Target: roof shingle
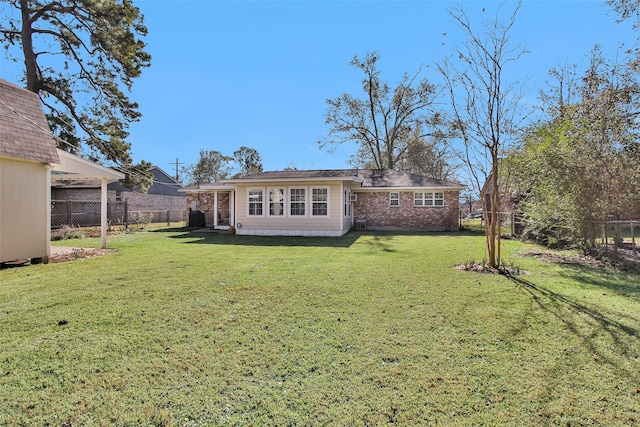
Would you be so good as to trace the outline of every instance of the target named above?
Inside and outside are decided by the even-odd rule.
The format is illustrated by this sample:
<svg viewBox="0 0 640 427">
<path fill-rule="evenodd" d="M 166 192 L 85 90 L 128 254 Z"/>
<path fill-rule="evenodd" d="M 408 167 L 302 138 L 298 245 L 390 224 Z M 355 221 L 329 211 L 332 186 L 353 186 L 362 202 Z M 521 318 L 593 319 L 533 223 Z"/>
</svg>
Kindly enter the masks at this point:
<svg viewBox="0 0 640 427">
<path fill-rule="evenodd" d="M 36 161 L 49 164 L 60 162 L 56 150 L 56 143 L 51 133 L 38 95 L 14 85 L 0 78 L 0 156 Z"/>
<path fill-rule="evenodd" d="M 363 180 L 362 187 L 365 188 L 422 187 L 428 188 L 447 187 L 457 187 L 464 188 L 461 184 L 394 170 L 382 169 L 341 169 L 337 170 L 302 170 L 265 172 L 248 176 L 238 180 L 297 180 L 327 178 L 359 178 Z"/>
</svg>

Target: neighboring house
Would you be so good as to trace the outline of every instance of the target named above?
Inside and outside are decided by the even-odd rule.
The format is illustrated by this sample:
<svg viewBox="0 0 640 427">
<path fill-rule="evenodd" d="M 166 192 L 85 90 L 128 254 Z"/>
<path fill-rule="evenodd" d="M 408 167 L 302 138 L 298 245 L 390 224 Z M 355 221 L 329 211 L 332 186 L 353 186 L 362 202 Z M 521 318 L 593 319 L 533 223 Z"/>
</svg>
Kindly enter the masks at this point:
<svg viewBox="0 0 640 427">
<path fill-rule="evenodd" d="M 56 149 L 56 142 L 51 133 L 38 95 L 0 79 L 0 263 L 31 258 L 31 262 L 46 261 L 50 253 L 51 182 L 60 179 L 67 181 L 95 179 L 101 189 L 100 208 L 99 214 L 102 231 L 102 247 L 106 247 L 106 188 L 108 182 L 124 178 L 123 174 L 101 166 L 60 150 Z"/>
<path fill-rule="evenodd" d="M 126 201 L 130 222 L 132 215 L 139 213 L 153 214 L 153 222 L 180 221 L 185 221 L 184 205 L 186 195 L 183 190 L 183 186 L 171 176 L 157 166 L 152 166 L 153 182 L 146 193 L 135 191 L 126 187 L 119 182 L 113 182 L 108 185 L 108 197 L 109 203 Z M 86 202 L 99 200 L 100 190 L 92 183 L 75 182 L 64 185 L 56 185 L 52 190 L 52 200 Z M 86 203 L 86 209 L 91 209 L 91 203 Z M 81 204 L 77 203 L 77 209 L 82 209 Z M 121 208 L 113 211 L 124 212 Z M 113 221 L 117 223 L 122 221 Z"/>
<path fill-rule="evenodd" d="M 201 213 L 206 227 L 234 227 L 237 234 L 266 235 L 341 236 L 353 228 L 372 230 L 457 230 L 459 223 L 459 193 L 464 187 L 459 184 L 392 170 L 347 170 L 287 171 L 269 172 L 187 188 L 187 208 L 190 212 L 190 220 L 194 213 Z"/>
</svg>

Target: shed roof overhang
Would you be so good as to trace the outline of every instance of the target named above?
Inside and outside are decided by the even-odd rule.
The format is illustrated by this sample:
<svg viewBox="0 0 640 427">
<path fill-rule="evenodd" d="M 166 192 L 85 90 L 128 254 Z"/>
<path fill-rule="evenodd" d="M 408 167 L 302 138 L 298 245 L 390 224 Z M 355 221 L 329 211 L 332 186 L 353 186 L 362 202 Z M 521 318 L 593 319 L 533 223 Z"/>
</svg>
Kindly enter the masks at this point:
<svg viewBox="0 0 640 427">
<path fill-rule="evenodd" d="M 125 178 L 125 174 L 84 159 L 59 149 L 57 151 L 60 163 L 52 165 L 52 172 L 51 174 L 52 182 L 61 181 L 67 181 L 71 180 L 76 181 L 98 180 L 99 181 L 105 180 L 112 182 Z"/>
<path fill-rule="evenodd" d="M 59 163 L 51 165 L 51 184 L 58 182 L 81 181 L 95 181 L 99 182 L 101 195 L 100 200 L 101 210 L 100 214 L 101 222 L 101 232 L 102 248 L 105 249 L 107 245 L 107 183 L 126 178 L 124 174 L 111 169 L 89 161 L 56 148 L 59 159 Z"/>
</svg>

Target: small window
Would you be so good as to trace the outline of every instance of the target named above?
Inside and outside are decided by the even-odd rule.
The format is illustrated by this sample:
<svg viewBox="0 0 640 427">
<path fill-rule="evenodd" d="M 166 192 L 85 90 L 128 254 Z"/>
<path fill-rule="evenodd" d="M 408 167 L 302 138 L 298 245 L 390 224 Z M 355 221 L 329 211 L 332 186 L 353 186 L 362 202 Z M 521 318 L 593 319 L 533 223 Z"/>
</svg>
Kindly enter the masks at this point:
<svg viewBox="0 0 640 427">
<path fill-rule="evenodd" d="M 328 188 L 312 188 L 312 216 L 328 216 Z"/>
<path fill-rule="evenodd" d="M 390 206 L 394 207 L 398 207 L 400 202 L 400 196 L 399 198 L 400 193 L 396 192 L 390 192 L 389 195 L 389 202 Z"/>
<path fill-rule="evenodd" d="M 290 188 L 290 216 L 306 216 L 306 188 Z"/>
<path fill-rule="evenodd" d="M 249 190 L 248 197 L 248 216 L 263 216 L 263 190 Z"/>
</svg>

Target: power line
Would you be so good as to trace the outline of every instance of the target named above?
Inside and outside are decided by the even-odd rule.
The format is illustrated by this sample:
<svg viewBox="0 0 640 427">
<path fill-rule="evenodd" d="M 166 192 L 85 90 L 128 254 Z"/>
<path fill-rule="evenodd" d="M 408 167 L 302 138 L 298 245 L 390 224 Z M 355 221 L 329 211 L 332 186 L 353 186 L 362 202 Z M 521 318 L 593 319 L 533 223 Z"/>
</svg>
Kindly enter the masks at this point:
<svg viewBox="0 0 640 427">
<path fill-rule="evenodd" d="M 183 162 L 179 162 L 177 157 L 175 163 L 172 163 L 170 164 L 175 165 L 175 179 L 176 181 L 180 181 L 179 176 L 179 165 L 185 164 Z"/>
</svg>

